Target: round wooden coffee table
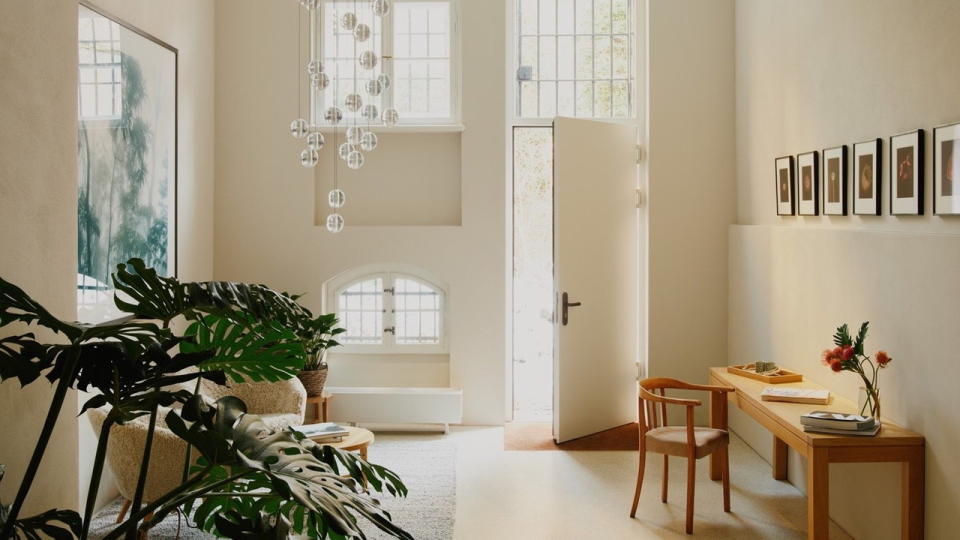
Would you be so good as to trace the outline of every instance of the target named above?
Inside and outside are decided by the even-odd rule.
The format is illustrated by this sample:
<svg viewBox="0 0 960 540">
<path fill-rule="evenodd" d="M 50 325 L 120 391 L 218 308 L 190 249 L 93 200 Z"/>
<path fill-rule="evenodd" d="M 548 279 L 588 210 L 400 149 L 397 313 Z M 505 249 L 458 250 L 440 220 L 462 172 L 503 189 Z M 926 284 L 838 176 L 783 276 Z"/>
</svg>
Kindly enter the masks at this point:
<svg viewBox="0 0 960 540">
<path fill-rule="evenodd" d="M 374 443 L 375 438 L 373 433 L 367 429 L 348 426 L 343 426 L 349 433 L 341 441 L 333 442 L 317 442 L 320 444 L 347 451 L 358 451 L 361 458 L 366 461 L 368 447 Z"/>
</svg>

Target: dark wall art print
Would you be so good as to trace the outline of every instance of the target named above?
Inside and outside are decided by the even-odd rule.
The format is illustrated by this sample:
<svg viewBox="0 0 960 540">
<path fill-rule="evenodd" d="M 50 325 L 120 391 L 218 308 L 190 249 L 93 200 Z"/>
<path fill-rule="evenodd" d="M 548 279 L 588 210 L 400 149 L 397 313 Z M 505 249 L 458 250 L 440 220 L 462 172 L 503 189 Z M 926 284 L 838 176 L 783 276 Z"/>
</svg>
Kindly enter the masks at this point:
<svg viewBox="0 0 960 540">
<path fill-rule="evenodd" d="M 78 94 L 78 266 L 77 285 L 78 319 L 84 322 L 101 322 L 117 318 L 119 313 L 113 304 L 113 288 L 110 277 L 117 264 L 134 257 L 140 258 L 166 276 L 176 275 L 177 82 L 177 50 L 159 40 L 98 10 L 95 6 L 81 1 L 78 14 L 79 75 Z"/>
<path fill-rule="evenodd" d="M 960 215 L 960 123 L 938 127 L 934 129 L 934 213 L 938 215 Z"/>
<path fill-rule="evenodd" d="M 924 186 L 923 151 L 924 133 L 922 129 L 890 137 L 890 215 L 923 215 L 923 190 Z"/>
<path fill-rule="evenodd" d="M 797 155 L 797 182 L 798 186 L 797 207 L 799 215 L 815 216 L 819 214 L 819 177 L 818 152 L 815 151 Z"/>
<path fill-rule="evenodd" d="M 794 193 L 794 187 L 793 156 L 783 156 L 775 159 L 775 189 L 778 215 L 794 215 L 794 207 L 793 203 Z"/>
<path fill-rule="evenodd" d="M 854 213 L 860 215 L 881 215 L 881 152 L 882 144 L 880 138 L 853 144 L 853 173 L 852 177 L 853 187 L 852 192 Z"/>
<path fill-rule="evenodd" d="M 823 159 L 823 215 L 847 215 L 847 207 L 846 203 L 847 193 L 847 147 L 844 145 L 839 147 L 824 149 L 822 153 Z"/>
</svg>

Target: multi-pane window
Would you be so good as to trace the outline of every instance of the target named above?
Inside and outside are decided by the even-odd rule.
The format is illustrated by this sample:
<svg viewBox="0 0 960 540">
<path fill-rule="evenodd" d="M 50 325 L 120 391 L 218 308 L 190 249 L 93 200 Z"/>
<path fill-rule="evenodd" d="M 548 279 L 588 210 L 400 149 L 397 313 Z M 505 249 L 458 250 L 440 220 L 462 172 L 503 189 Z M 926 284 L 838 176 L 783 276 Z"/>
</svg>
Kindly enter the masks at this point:
<svg viewBox="0 0 960 540">
<path fill-rule="evenodd" d="M 116 118 L 121 115 L 122 101 L 122 58 L 120 44 L 120 26 L 115 22 L 90 12 L 90 17 L 81 12 L 78 29 L 79 61 L 79 112 L 81 118 Z"/>
<path fill-rule="evenodd" d="M 355 346 L 363 346 L 356 349 L 377 350 L 381 352 L 403 352 L 407 350 L 437 350 L 443 347 L 444 312 L 444 293 L 440 288 L 420 278 L 403 274 L 384 273 L 364 277 L 350 282 L 336 291 L 337 314 L 346 332 L 337 339 L 351 350 Z"/>
<path fill-rule="evenodd" d="M 632 0 L 516 0 L 516 63 L 516 117 L 524 119 L 550 118 L 560 115 L 565 116 L 607 118 L 625 118 L 633 115 L 634 69 Z"/>
<path fill-rule="evenodd" d="M 327 73 L 334 82 L 324 91 L 324 110 L 336 104 L 342 108 L 345 96 L 355 91 L 361 95 L 365 103 L 375 104 L 380 111 L 393 107 L 400 113 L 400 124 L 449 124 L 457 122 L 457 87 L 455 77 L 455 45 L 453 29 L 456 21 L 453 0 L 394 0 L 388 13 L 382 17 L 373 16 L 369 2 L 348 0 L 344 1 L 327 0 L 324 4 L 322 46 Z M 358 22 L 369 25 L 373 34 L 366 42 L 356 43 L 351 31 L 343 29 L 339 23 L 344 13 L 356 13 Z M 387 75 L 393 83 L 379 96 L 371 96 L 364 91 L 365 82 L 382 74 Z M 358 55 L 367 50 L 375 51 L 379 60 L 373 70 L 362 69 L 357 62 Z M 356 75 L 358 91 L 353 87 Z"/>
</svg>

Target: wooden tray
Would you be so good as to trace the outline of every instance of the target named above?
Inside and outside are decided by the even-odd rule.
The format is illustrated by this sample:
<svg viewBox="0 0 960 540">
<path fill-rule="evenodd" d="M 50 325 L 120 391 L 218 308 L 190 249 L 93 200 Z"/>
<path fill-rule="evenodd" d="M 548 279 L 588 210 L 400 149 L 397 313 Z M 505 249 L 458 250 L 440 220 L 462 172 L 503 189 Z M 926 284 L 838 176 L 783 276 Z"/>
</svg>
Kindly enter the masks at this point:
<svg viewBox="0 0 960 540">
<path fill-rule="evenodd" d="M 788 383 L 793 382 L 802 382 L 804 378 L 802 374 L 780 368 L 777 373 L 772 375 L 762 375 L 757 373 L 752 369 L 745 369 L 748 365 L 740 365 L 738 366 L 727 366 L 727 372 L 772 384 Z"/>
</svg>

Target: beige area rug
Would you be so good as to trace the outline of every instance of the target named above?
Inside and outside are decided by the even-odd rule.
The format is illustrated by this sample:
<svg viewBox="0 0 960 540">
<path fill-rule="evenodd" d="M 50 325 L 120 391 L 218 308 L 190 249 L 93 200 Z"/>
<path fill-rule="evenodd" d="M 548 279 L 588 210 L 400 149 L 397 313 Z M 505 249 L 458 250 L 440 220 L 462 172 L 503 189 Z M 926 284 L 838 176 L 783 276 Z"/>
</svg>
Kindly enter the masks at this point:
<svg viewBox="0 0 960 540">
<path fill-rule="evenodd" d="M 554 442 L 551 424 L 538 422 L 513 422 L 506 424 L 504 430 L 504 449 L 510 451 L 532 451 L 553 450 L 576 451 L 608 451 L 612 450 L 637 451 L 639 443 L 638 424 L 634 423 L 628 424 L 585 437 L 566 442 L 558 445 Z"/>
</svg>

